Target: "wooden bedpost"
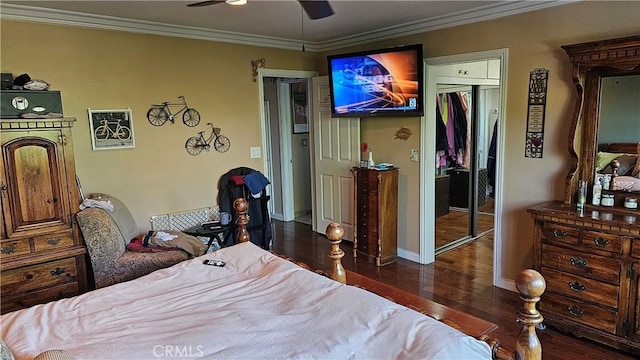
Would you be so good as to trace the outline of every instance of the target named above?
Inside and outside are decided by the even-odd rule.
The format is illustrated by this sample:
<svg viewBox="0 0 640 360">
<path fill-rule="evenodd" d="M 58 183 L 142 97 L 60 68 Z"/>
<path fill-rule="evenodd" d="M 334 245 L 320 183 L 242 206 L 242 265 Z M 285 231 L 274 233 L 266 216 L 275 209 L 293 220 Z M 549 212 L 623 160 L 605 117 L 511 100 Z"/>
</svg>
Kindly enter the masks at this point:
<svg viewBox="0 0 640 360">
<path fill-rule="evenodd" d="M 344 235 L 344 231 L 341 225 L 337 223 L 330 223 L 326 229 L 326 235 L 329 240 L 331 245 L 331 249 L 328 256 L 333 262 L 329 274 L 330 278 L 343 284 L 346 284 L 346 273 L 341 263 L 341 260 L 345 255 L 343 251 L 339 246 L 342 240 L 342 236 Z"/>
<path fill-rule="evenodd" d="M 502 347 L 498 340 L 485 335 L 479 338 L 489 344 L 492 350 L 492 360 L 542 360 L 542 347 L 536 333 L 536 325 L 542 323 L 543 318 L 536 308 L 536 305 L 546 288 L 546 283 L 543 276 L 533 269 L 524 269 L 516 278 L 516 286 L 521 298 L 525 303 L 523 307 L 516 313 L 516 322 L 524 324 L 516 342 L 515 352 L 510 351 Z"/>
<path fill-rule="evenodd" d="M 234 207 L 238 215 L 238 219 L 235 221 L 239 228 L 236 238 L 236 242 L 239 243 L 246 242 L 250 241 L 250 236 L 246 228 L 246 227 L 249 222 L 248 209 L 248 205 L 247 201 L 243 198 L 239 198 L 234 201 Z"/>
<path fill-rule="evenodd" d="M 536 308 L 536 305 L 539 301 L 546 288 L 546 282 L 542 275 L 538 272 L 532 269 L 525 269 L 516 277 L 516 287 L 520 295 L 521 299 L 525 301 L 524 306 L 518 312 L 516 316 L 518 322 L 524 325 L 518 337 L 515 350 L 515 358 L 523 360 L 542 360 L 542 348 L 536 333 L 536 326 L 543 322 L 543 317 Z"/>
</svg>

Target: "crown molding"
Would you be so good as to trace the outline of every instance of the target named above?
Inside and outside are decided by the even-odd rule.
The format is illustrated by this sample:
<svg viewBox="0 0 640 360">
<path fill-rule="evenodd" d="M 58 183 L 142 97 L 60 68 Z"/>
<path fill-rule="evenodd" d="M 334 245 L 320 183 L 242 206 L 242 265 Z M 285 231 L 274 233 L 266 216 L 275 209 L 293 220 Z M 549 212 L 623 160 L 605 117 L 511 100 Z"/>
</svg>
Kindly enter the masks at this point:
<svg viewBox="0 0 640 360">
<path fill-rule="evenodd" d="M 177 37 L 264 47 L 280 48 L 290 50 L 298 50 L 302 49 L 303 41 L 297 40 L 184 26 L 167 24 L 159 24 L 152 22 L 76 12 L 20 5 L 0 3 L 0 19 L 37 22 L 59 25 L 76 26 L 90 28 Z M 305 51 L 316 52 L 327 51 L 385 40 L 488 20 L 565 4 L 580 0 L 549 1 L 506 1 L 472 10 L 459 12 L 454 14 L 426 19 L 395 26 L 382 28 L 372 31 L 322 42 L 304 41 Z"/>
<path fill-rule="evenodd" d="M 293 50 L 299 50 L 302 46 L 302 42 L 298 40 L 294 41 L 289 39 L 200 28 L 145 21 L 61 10 L 10 4 L 0 4 L 0 19 L 36 22 L 58 25 L 75 26 L 89 28 L 120 31 L 195 39 L 239 44 L 264 47 L 269 47 Z M 314 43 L 304 43 L 306 51 L 319 51 Z"/>
<path fill-rule="evenodd" d="M 319 43 L 317 45 L 320 51 L 326 51 L 359 45 L 432 31 L 500 18 L 575 2 L 583 0 L 549 0 L 545 1 L 525 1 L 521 2 L 511 1 L 507 1 L 497 4 L 489 5 L 471 10 L 458 12 L 453 14 L 431 18 L 383 28 L 372 31 Z"/>
</svg>

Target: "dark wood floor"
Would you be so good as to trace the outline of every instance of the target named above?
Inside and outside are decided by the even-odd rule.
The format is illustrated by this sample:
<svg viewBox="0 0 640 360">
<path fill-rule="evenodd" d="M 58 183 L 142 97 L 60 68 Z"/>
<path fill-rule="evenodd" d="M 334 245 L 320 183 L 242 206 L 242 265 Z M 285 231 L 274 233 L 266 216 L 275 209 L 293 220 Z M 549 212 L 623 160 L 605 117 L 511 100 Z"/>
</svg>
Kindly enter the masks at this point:
<svg viewBox="0 0 640 360">
<path fill-rule="evenodd" d="M 497 324 L 500 328 L 493 334 L 508 348 L 512 349 L 521 327 L 515 323 L 515 313 L 522 303 L 517 294 L 492 286 L 492 263 L 493 243 L 492 234 L 438 256 L 435 264 L 423 265 L 403 259 L 395 263 L 379 268 L 362 260 L 353 258 L 350 243 L 343 243 L 342 248 L 347 254 L 342 262 L 345 268 L 462 311 Z M 330 262 L 326 256 L 329 250 L 329 245 L 325 236 L 312 232 L 310 225 L 294 222 L 282 222 L 273 220 L 275 228 L 272 250 L 303 262 L 315 269 L 327 269 Z M 610 360 L 637 359 L 630 354 L 625 354 L 590 341 L 565 335 L 551 328 L 537 332 L 543 345 L 543 359 L 549 360 L 594 359 Z"/>
</svg>

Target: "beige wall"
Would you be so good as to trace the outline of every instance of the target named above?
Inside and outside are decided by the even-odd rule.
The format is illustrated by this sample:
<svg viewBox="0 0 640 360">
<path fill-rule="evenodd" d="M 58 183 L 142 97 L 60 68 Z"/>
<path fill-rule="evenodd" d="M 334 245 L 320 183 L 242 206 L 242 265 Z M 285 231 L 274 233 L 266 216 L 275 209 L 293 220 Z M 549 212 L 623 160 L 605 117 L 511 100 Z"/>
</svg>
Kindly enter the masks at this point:
<svg viewBox="0 0 640 360">
<path fill-rule="evenodd" d="M 390 163 L 399 168 L 398 177 L 398 247 L 419 254 L 419 224 L 418 220 L 419 208 L 419 162 L 409 161 L 410 149 L 420 149 L 420 118 L 381 118 L 374 117 L 361 119 L 361 126 L 362 142 L 366 142 L 372 150 L 373 159 L 375 163 Z M 408 128 L 413 134 L 406 140 L 396 139 L 396 132 L 403 127 Z M 363 159 L 368 159 L 368 153 L 362 153 Z"/>
<path fill-rule="evenodd" d="M 259 111 L 258 83 L 253 81 L 250 60 L 264 57 L 270 69 L 315 70 L 317 54 L 177 38 L 2 20 L 1 25 L 1 71 L 18 75 L 26 72 L 33 78 L 42 79 L 50 83 L 52 89 L 61 90 L 64 115 L 78 118 L 73 133 L 77 172 L 85 193 L 98 192 L 110 193 L 124 201 L 132 212 L 140 229 L 149 229 L 149 215 L 216 205 L 218 178 L 232 167 L 245 166 L 262 171 L 262 159 L 250 159 L 250 147 L 261 146 Z M 98 109 L 132 108 L 135 149 L 92 151 L 87 108 Z M 202 119 L 196 128 L 187 127 L 180 120 L 157 127 L 150 125 L 146 118 L 146 112 L 152 103 L 177 100 L 183 94 L 190 105 L 200 112 Z M 185 140 L 203 130 L 209 131 L 206 122 L 214 122 L 231 141 L 231 148 L 226 154 L 212 150 L 193 157 L 184 150 Z"/>
<path fill-rule="evenodd" d="M 215 204 L 217 178 L 227 170 L 237 166 L 247 166 L 262 170 L 262 160 L 249 159 L 249 146 L 260 146 L 258 85 L 251 80 L 250 60 L 265 57 L 269 68 L 327 71 L 323 53 L 316 67 L 316 54 L 120 32 L 2 21 L 1 71 L 17 74 L 25 72 L 49 82 L 62 92 L 65 115 L 77 117 L 79 121 L 73 131 L 78 172 L 86 192 L 105 191 L 123 199 L 131 208 L 140 228 L 146 228 L 149 215 Z M 422 42 L 425 58 L 504 48 L 509 48 L 506 125 L 503 225 L 501 230 L 504 244 L 503 274 L 513 280 L 518 270 L 531 265 L 532 222 L 526 212 L 527 207 L 542 201 L 562 198 L 568 159 L 566 144 L 574 90 L 570 82 L 570 65 L 560 45 L 637 34 L 640 2 L 592 2 L 574 3 L 510 17 L 431 32 L 368 46 L 372 47 Z M 418 242 L 418 165 L 408 161 L 409 149 L 419 144 L 419 119 L 365 119 L 362 123 L 362 139 L 373 147 L 375 161 L 392 162 L 400 167 L 399 246 L 415 252 Z M 136 145 L 134 150 L 91 151 L 86 109 L 130 107 L 133 111 Z M 528 159 L 523 157 L 529 72 L 540 67 L 550 69 L 546 117 L 544 159 Z M 184 94 L 190 104 L 201 112 L 203 119 L 199 128 L 189 128 L 179 123 L 156 128 L 148 124 L 144 114 L 151 103 L 173 99 Z M 232 142 L 231 150 L 223 155 L 213 151 L 192 158 L 184 150 L 184 141 L 203 128 L 208 120 L 219 126 Z M 414 135 L 407 141 L 393 140 L 394 132 L 402 126 L 410 128 Z"/>
<path fill-rule="evenodd" d="M 525 210 L 530 206 L 548 200 L 562 200 L 569 158 L 567 144 L 570 117 L 573 110 L 575 89 L 571 83 L 570 64 L 560 45 L 640 34 L 638 19 L 640 2 L 592 2 L 574 3 L 499 19 L 441 30 L 370 45 L 369 48 L 400 44 L 423 43 L 425 58 L 508 48 L 507 113 L 501 118 L 506 126 L 502 227 L 503 250 L 502 265 L 503 275 L 508 279 L 514 279 L 520 269 L 531 266 L 533 222 Z M 549 68 L 549 76 L 545 128 L 544 154 L 542 159 L 524 158 L 524 150 L 529 72 L 537 68 Z M 401 178 L 412 179 L 405 183 L 406 187 L 400 186 L 399 203 L 400 224 L 399 245 L 411 251 L 418 251 L 419 198 L 418 165 L 410 163 L 401 167 Z M 365 120 L 362 127 L 362 137 L 375 147 L 388 142 L 388 134 L 394 131 L 403 122 L 398 120 L 377 122 Z M 389 147 L 391 159 L 407 159 L 409 155 L 406 148 Z M 385 160 L 374 150 L 375 161 Z M 406 238 L 402 234 L 403 225 L 407 227 Z M 420 134 L 416 128 L 414 134 Z"/>
</svg>

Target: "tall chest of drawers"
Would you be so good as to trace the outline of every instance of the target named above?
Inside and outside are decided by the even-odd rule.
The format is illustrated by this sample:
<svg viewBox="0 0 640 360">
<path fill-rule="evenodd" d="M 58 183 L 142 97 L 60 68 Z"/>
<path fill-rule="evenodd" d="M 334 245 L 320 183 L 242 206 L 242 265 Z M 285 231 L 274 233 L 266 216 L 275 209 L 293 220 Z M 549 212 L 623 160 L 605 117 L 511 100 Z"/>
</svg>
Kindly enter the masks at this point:
<svg viewBox="0 0 640 360">
<path fill-rule="evenodd" d="M 361 255 L 367 258 L 369 262 L 374 262 L 378 267 L 397 261 L 397 220 L 398 198 L 398 168 L 382 170 L 363 168 L 353 168 L 355 191 L 355 206 L 354 256 Z"/>
<path fill-rule="evenodd" d="M 0 183 L 2 214 L 2 221 L 0 229 L 0 272 L 1 312 L 5 313 L 33 305 L 76 295 L 87 290 L 85 252 L 74 215 L 80 200 L 76 180 L 71 131 L 75 118 L 30 120 L 12 119 L 0 119 L 2 160 L 0 164 Z"/>
<path fill-rule="evenodd" d="M 600 207 L 589 207 L 580 213 L 574 207 L 558 202 L 552 202 L 538 205 L 528 210 L 534 220 L 534 266 L 547 280 L 547 290 L 540 302 L 540 310 L 546 322 L 562 331 L 597 341 L 625 351 L 636 353 L 640 352 L 640 289 L 639 285 L 640 269 L 640 215 L 632 212 L 619 212 Z"/>
</svg>

